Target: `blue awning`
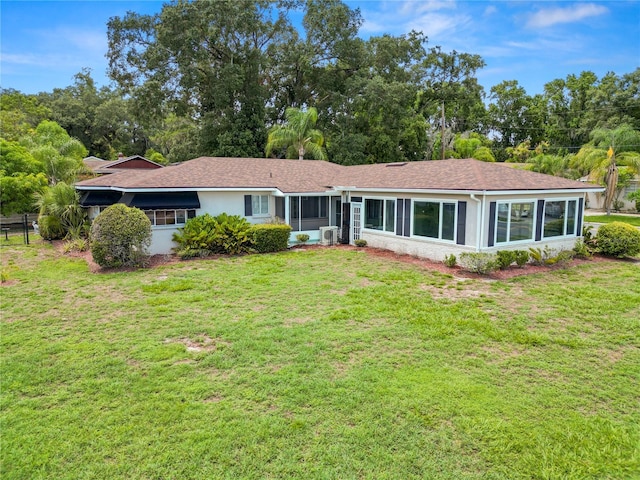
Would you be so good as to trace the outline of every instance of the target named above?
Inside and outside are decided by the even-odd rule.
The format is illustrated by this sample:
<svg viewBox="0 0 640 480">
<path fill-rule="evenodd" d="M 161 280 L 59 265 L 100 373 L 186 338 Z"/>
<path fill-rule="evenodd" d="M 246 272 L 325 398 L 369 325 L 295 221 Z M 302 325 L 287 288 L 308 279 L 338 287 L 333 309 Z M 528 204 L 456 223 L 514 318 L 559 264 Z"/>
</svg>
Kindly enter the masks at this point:
<svg viewBox="0 0 640 480">
<path fill-rule="evenodd" d="M 89 207 L 96 206 L 100 207 L 113 205 L 113 204 L 118 202 L 122 197 L 121 192 L 107 190 L 105 191 L 88 191 L 82 194 L 79 204 L 83 207 Z"/>
<path fill-rule="evenodd" d="M 200 204 L 197 192 L 160 192 L 158 193 L 126 193 L 122 198 L 121 202 L 128 206 L 143 209 L 200 209 Z"/>
</svg>

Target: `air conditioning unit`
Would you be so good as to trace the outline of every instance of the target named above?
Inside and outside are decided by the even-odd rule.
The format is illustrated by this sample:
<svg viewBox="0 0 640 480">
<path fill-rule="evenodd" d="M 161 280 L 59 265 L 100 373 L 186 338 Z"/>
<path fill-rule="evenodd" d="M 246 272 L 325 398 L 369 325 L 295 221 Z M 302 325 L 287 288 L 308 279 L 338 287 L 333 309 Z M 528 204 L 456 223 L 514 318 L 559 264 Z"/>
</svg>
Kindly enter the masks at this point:
<svg viewBox="0 0 640 480">
<path fill-rule="evenodd" d="M 338 226 L 328 226 L 326 227 L 320 227 L 320 245 L 334 245 L 338 243 Z"/>
</svg>

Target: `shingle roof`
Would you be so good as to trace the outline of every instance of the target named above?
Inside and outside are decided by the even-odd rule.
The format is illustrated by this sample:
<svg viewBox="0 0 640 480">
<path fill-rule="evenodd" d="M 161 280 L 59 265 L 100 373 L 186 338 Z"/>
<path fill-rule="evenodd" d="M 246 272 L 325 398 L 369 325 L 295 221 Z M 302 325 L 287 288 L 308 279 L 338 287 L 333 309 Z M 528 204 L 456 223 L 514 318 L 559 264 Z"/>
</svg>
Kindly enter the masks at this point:
<svg viewBox="0 0 640 480">
<path fill-rule="evenodd" d="M 409 190 L 417 189 L 434 190 L 512 191 L 529 190 L 588 189 L 590 186 L 573 180 L 512 168 L 505 168 L 502 164 L 484 162 L 473 159 L 449 159 L 445 160 L 385 164 L 363 165 L 349 167 L 348 174 L 349 183 L 363 189 L 371 189 L 375 188 Z"/>
<path fill-rule="evenodd" d="M 517 169 L 506 168 L 498 164 L 482 162 L 472 159 L 457 159 L 386 164 L 343 166 L 323 161 L 301 160 L 202 157 L 177 165 L 159 169 L 123 172 L 79 182 L 77 187 L 118 187 L 124 189 L 137 189 L 160 188 L 170 189 L 185 188 L 197 189 L 210 188 L 275 188 L 285 193 L 301 193 L 322 192 L 337 186 L 353 187 L 357 189 L 426 190 L 462 190 L 485 191 L 587 189 L 600 187 L 566 179 Z"/>
</svg>

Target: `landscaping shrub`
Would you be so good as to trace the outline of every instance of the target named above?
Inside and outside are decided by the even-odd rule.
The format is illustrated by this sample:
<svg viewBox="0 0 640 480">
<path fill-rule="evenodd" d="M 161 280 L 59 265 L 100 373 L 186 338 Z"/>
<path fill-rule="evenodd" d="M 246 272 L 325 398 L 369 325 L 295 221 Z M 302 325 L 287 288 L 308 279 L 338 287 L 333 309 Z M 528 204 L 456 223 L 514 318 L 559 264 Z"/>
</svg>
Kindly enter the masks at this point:
<svg viewBox="0 0 640 480">
<path fill-rule="evenodd" d="M 443 262 L 447 267 L 451 268 L 455 267 L 457 263 L 457 259 L 455 255 L 453 254 L 449 254 L 451 255 L 446 255 Z"/>
<path fill-rule="evenodd" d="M 290 235 L 292 228 L 286 224 L 258 224 L 252 226 L 252 232 L 254 244 L 254 249 L 259 253 L 264 253 L 280 251 L 287 249 Z"/>
<path fill-rule="evenodd" d="M 604 255 L 617 257 L 634 256 L 640 253 L 640 231 L 631 225 L 621 222 L 614 222 L 600 226 L 596 235 L 596 243 L 598 251 Z"/>
<path fill-rule="evenodd" d="M 538 266 L 546 264 L 548 259 L 553 256 L 553 251 L 548 245 L 543 248 L 545 249 L 537 248 L 532 248 L 534 247 L 529 248 L 529 256 L 533 264 Z"/>
<path fill-rule="evenodd" d="M 204 256 L 214 253 L 230 254 L 232 255 L 246 253 L 253 249 L 254 237 L 252 230 L 253 226 L 244 218 L 237 215 L 233 216 L 223 213 L 215 217 L 205 214 L 188 220 L 183 227 L 173 234 L 173 241 L 179 244 L 176 250 L 178 255 L 182 258 L 189 258 L 197 256 Z"/>
<path fill-rule="evenodd" d="M 114 204 L 103 211 L 94 219 L 90 232 L 90 247 L 94 262 L 103 267 L 142 266 L 148 257 L 148 248 L 151 242 L 151 222 L 141 209 L 127 207 L 123 204 Z"/>
<path fill-rule="evenodd" d="M 640 190 L 635 190 L 637 191 L 632 192 L 627 195 L 627 199 L 628 199 L 635 202 L 635 207 L 636 211 L 640 213 Z"/>
<path fill-rule="evenodd" d="M 367 241 L 363 239 L 356 239 L 354 242 L 354 244 L 358 247 L 366 247 L 367 245 Z"/>
<path fill-rule="evenodd" d="M 574 252 L 576 257 L 584 259 L 590 258 L 592 255 L 591 249 L 588 246 L 583 239 L 578 239 L 575 244 L 573 248 L 573 252 Z"/>
<path fill-rule="evenodd" d="M 525 250 L 516 250 L 514 251 L 515 255 L 515 261 L 518 266 L 521 267 L 528 263 L 530 256 L 529 257 L 529 252 Z"/>
<path fill-rule="evenodd" d="M 220 253 L 234 255 L 251 252 L 254 242 L 251 233 L 252 225 L 245 218 L 238 215 L 231 216 L 225 213 L 214 217 L 215 223 L 215 230 L 213 238 L 213 242 L 210 246 L 210 250 L 215 253 Z"/>
<path fill-rule="evenodd" d="M 310 238 L 311 237 L 307 234 L 297 234 L 296 237 L 297 242 L 301 244 L 305 244 Z"/>
<path fill-rule="evenodd" d="M 498 268 L 498 264 L 496 255 L 483 252 L 465 252 L 460 255 L 460 263 L 463 268 L 473 273 L 477 273 L 483 275 L 488 274 L 494 271 Z"/>
<path fill-rule="evenodd" d="M 511 250 L 501 250 L 496 253 L 497 261 L 499 269 L 506 269 L 513 264 L 516 260 L 516 252 Z"/>
<path fill-rule="evenodd" d="M 59 218 L 55 216 L 51 215 L 41 215 L 38 219 L 39 232 L 41 237 L 45 240 L 54 240 L 61 239 L 65 237 L 66 233 Z"/>
</svg>

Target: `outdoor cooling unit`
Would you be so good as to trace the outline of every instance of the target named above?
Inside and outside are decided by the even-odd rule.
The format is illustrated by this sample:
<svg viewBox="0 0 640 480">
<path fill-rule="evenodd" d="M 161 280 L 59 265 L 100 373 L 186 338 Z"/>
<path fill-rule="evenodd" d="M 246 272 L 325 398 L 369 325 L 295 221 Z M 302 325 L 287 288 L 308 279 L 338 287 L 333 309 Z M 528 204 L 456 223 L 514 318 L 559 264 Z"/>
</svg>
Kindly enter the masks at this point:
<svg viewBox="0 0 640 480">
<path fill-rule="evenodd" d="M 338 226 L 328 226 L 326 227 L 320 227 L 320 245 L 334 245 L 338 243 Z"/>
</svg>

